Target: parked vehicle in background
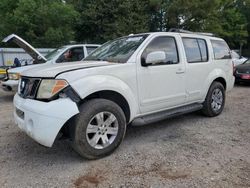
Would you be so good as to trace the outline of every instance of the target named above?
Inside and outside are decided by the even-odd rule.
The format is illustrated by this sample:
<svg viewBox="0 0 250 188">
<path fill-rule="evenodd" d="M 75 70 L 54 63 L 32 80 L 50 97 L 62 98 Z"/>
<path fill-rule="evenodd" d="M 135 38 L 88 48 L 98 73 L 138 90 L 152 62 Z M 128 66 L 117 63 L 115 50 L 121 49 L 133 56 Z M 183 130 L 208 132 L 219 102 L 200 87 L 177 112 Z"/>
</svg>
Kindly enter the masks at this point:
<svg viewBox="0 0 250 188">
<path fill-rule="evenodd" d="M 28 54 L 21 48 L 0 48 L 0 67 L 4 66 L 5 67 L 12 68 L 16 67 L 14 65 L 14 59 L 17 58 L 20 62 L 22 67 L 23 66 L 29 65 L 33 64 L 33 58 Z M 52 48 L 37 48 L 39 49 L 35 49 L 44 56 L 55 49 Z"/>
<path fill-rule="evenodd" d="M 236 66 L 242 64 L 248 59 L 244 57 L 239 55 L 235 50 L 234 50 L 231 51 L 232 59 L 235 67 Z"/>
<path fill-rule="evenodd" d="M 2 67 L 0 67 L 0 81 L 5 79 L 7 75 L 6 68 Z"/>
<path fill-rule="evenodd" d="M 237 83 L 245 82 L 250 83 L 250 59 L 247 60 L 242 64 L 235 67 L 234 75 L 236 80 L 234 81 Z"/>
<path fill-rule="evenodd" d="M 56 64 L 66 62 L 74 62 L 79 61 L 86 57 L 88 57 L 86 56 L 101 45 L 93 44 L 82 44 L 66 45 L 52 51 L 46 55 L 44 56 L 28 43 L 17 35 L 12 34 L 7 37 L 2 41 L 5 42 L 13 42 L 15 43 L 22 48 L 32 57 L 34 61 L 33 65 L 18 67 L 19 68 L 8 69 L 8 80 L 1 83 L 1 87 L 6 91 L 12 91 L 16 92 L 17 90 L 18 81 L 20 77 L 20 74 L 24 71 L 34 67 L 39 67 L 50 64 Z"/>
<path fill-rule="evenodd" d="M 44 66 L 43 69 L 34 68 L 22 73 L 18 91 L 14 98 L 15 111 L 14 112 L 15 120 L 19 127 L 40 144 L 48 147 L 52 146 L 59 132 L 71 139 L 74 150 L 84 157 L 90 159 L 94 159 L 106 156 L 113 152 L 121 143 L 124 137 L 127 125 L 141 125 L 155 122 L 173 116 L 200 110 L 207 116 L 211 117 L 219 115 L 223 111 L 226 91 L 230 91 L 234 85 L 233 69 L 231 55 L 228 45 L 223 39 L 194 33 L 157 32 L 139 34 L 122 37 L 106 43 L 96 50 L 82 62 L 72 64 L 67 62 L 62 66 L 57 64 Z"/>
</svg>

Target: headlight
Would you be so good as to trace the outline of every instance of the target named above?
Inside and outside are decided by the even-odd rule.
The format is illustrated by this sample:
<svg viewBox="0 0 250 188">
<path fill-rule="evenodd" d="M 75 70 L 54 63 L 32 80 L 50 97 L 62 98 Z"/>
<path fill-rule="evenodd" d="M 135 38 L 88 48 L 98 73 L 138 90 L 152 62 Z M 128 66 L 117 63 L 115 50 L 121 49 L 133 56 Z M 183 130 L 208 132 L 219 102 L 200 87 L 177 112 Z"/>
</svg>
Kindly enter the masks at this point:
<svg viewBox="0 0 250 188">
<path fill-rule="evenodd" d="M 5 78 L 6 76 L 6 70 L 2 69 L 0 69 L 0 80 Z"/>
<path fill-rule="evenodd" d="M 39 87 L 37 97 L 39 99 L 48 99 L 52 97 L 56 94 L 58 93 L 68 86 L 68 83 L 64 80 L 48 80 L 44 79 L 46 80 L 42 80 Z"/>
<path fill-rule="evenodd" d="M 0 69 L 0 74 L 6 74 L 6 70 L 4 69 Z"/>
<path fill-rule="evenodd" d="M 20 76 L 20 73 L 8 73 L 8 76 L 9 80 L 19 80 Z"/>
</svg>

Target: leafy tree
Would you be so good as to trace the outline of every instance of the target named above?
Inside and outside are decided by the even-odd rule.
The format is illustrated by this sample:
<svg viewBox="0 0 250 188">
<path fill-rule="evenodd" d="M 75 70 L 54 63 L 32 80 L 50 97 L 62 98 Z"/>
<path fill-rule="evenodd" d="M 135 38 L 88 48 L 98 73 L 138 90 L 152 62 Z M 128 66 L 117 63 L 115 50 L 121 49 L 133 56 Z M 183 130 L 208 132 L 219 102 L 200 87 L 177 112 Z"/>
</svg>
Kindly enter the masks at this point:
<svg viewBox="0 0 250 188">
<path fill-rule="evenodd" d="M 81 41 L 90 42 L 96 42 L 101 43 L 106 41 L 120 36 L 127 35 L 133 33 L 145 32 L 149 31 L 149 20 L 150 16 L 147 12 L 148 8 L 148 0 L 129 1 L 131 0 L 97 0 L 93 3 L 92 1 L 85 1 L 86 3 L 84 6 L 80 6 L 80 11 L 79 9 L 81 15 L 78 23 L 76 27 L 77 33 L 77 39 Z M 78 1 L 74 3 L 79 3 Z"/>
<path fill-rule="evenodd" d="M 237 3 L 239 8 L 242 13 L 246 18 L 247 21 L 246 22 L 248 34 L 247 45 L 245 45 L 248 49 L 249 51 L 250 49 L 250 0 L 238 0 Z M 250 53 L 248 50 L 248 54 L 250 57 Z"/>
<path fill-rule="evenodd" d="M 0 9 L 6 5 L 7 9 L 8 10 L 1 14 L 2 20 L 1 29 L 4 25 L 5 28 L 1 35 L 6 35 L 12 33 L 14 33 L 22 37 L 29 42 L 37 47 L 55 47 L 69 42 L 69 41 L 74 39 L 74 34 L 73 25 L 78 15 L 78 13 L 74 10 L 72 6 L 62 2 L 58 0 L 27 0 L 11 1 L 11 7 L 7 6 L 9 0 L 2 0 Z"/>
<path fill-rule="evenodd" d="M 250 31 L 250 0 L 205 0 L 201 1 L 197 0 L 139 0 L 135 1 L 127 0 L 35 0 L 1 0 L 0 7 L 0 37 L 2 38 L 11 33 L 15 33 L 26 39 L 29 42 L 38 47 L 55 47 L 69 42 L 75 39 L 80 42 L 102 43 L 106 41 L 114 38 L 132 33 L 155 31 L 166 31 L 172 28 L 179 28 L 194 31 L 212 32 L 226 39 L 232 48 L 237 48 L 248 41 L 248 45 L 250 49 L 250 39 L 249 35 Z"/>
<path fill-rule="evenodd" d="M 241 44 L 247 43 L 246 42 L 246 40 L 248 36 L 247 27 L 247 21 L 245 15 L 241 12 L 237 1 L 227 0 L 221 0 L 220 2 L 211 16 L 206 20 L 205 25 L 205 30 L 210 31 L 222 37 L 228 42 L 232 49 L 233 48 L 239 48 Z"/>
<path fill-rule="evenodd" d="M 219 36 L 225 38 L 229 43 L 232 48 L 238 48 L 240 44 L 245 43 L 248 35 L 246 27 L 247 25 L 247 21 L 245 16 L 240 9 L 239 2 L 243 1 L 227 0 L 205 0 L 201 1 L 197 0 L 191 0 L 187 1 L 183 0 L 151 0 L 151 4 L 156 10 L 152 15 L 154 25 L 153 30 L 157 30 L 164 31 L 170 28 L 177 28 L 184 29 L 192 31 L 197 31 L 210 32 L 214 33 Z M 242 7 L 246 7 L 243 4 Z M 249 10 L 247 11 L 249 16 Z"/>
</svg>

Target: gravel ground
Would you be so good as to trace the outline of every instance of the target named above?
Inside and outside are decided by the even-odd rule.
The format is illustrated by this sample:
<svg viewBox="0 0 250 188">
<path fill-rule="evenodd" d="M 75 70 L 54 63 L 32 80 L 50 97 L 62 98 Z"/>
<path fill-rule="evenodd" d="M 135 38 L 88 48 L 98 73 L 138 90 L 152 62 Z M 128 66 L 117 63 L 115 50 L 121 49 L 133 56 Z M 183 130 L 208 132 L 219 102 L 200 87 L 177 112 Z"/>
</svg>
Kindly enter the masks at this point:
<svg viewBox="0 0 250 188">
<path fill-rule="evenodd" d="M 83 187 L 176 187 L 209 187 L 213 188 L 220 187 L 231 188 L 244 187 L 250 187 L 250 86 L 237 86 L 228 94 L 225 108 L 223 114 L 214 118 L 206 118 L 197 113 L 182 116 L 161 122 L 141 127 L 129 127 L 124 141 L 118 149 L 111 156 L 95 161 L 88 161 L 80 158 L 71 148 L 69 144 L 66 140 L 57 141 L 52 148 L 46 148 L 39 145 L 32 140 L 15 125 L 12 114 L 13 108 L 12 101 L 13 95 L 0 91 L 0 187 L 74 187 L 78 188 Z"/>
</svg>

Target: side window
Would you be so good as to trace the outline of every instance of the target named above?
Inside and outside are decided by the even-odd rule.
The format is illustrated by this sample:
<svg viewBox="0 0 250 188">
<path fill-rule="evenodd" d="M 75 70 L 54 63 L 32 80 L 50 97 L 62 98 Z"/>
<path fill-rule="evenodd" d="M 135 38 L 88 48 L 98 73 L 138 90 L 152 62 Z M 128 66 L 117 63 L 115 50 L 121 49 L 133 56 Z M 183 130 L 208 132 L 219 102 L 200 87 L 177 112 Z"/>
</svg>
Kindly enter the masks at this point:
<svg viewBox="0 0 250 188">
<path fill-rule="evenodd" d="M 226 59 L 231 59 L 231 55 L 230 50 L 226 42 L 225 41 L 215 40 L 211 40 L 212 45 L 214 54 L 214 58 L 217 60 Z"/>
<path fill-rule="evenodd" d="M 188 63 L 194 63 L 203 62 L 207 62 L 208 60 L 208 52 L 207 48 L 206 41 L 202 39 L 190 38 L 183 38 L 183 42 L 187 59 Z"/>
<path fill-rule="evenodd" d="M 71 48 L 67 50 L 60 56 L 56 62 L 58 63 L 67 62 L 79 61 L 83 59 L 84 58 L 84 54 L 83 47 L 75 47 Z"/>
<path fill-rule="evenodd" d="M 91 52 L 92 54 L 92 50 L 93 51 L 97 48 L 99 47 L 97 46 L 86 46 L 88 56 Z"/>
<path fill-rule="evenodd" d="M 206 41 L 202 39 L 198 39 L 199 48 L 200 48 L 202 62 L 207 62 L 208 60 L 208 51 Z"/>
<path fill-rule="evenodd" d="M 166 59 L 162 62 L 157 64 L 177 64 L 179 61 L 178 53 L 177 48 L 176 42 L 174 37 L 168 37 L 162 36 L 164 37 L 158 37 L 152 40 L 146 48 L 143 53 L 142 56 L 143 60 L 144 58 L 145 60 L 149 53 L 154 52 L 160 51 L 165 53 Z"/>
<path fill-rule="evenodd" d="M 83 59 L 84 58 L 84 54 L 83 47 L 74 47 L 76 48 L 72 48 L 70 49 L 71 53 L 71 61 L 79 61 Z"/>
</svg>

